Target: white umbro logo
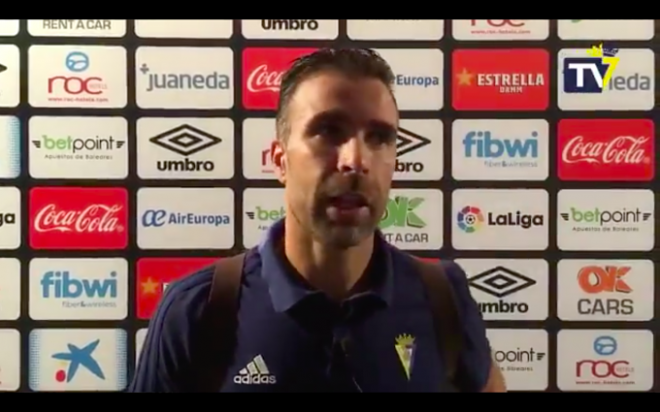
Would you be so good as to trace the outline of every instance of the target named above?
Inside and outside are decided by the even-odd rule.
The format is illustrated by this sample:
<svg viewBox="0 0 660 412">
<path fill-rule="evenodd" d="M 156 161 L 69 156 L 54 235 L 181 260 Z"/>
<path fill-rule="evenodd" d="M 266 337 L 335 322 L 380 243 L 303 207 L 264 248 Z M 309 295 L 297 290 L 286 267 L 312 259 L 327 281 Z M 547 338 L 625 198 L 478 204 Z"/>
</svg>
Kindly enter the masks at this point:
<svg viewBox="0 0 660 412">
<path fill-rule="evenodd" d="M 276 377 L 271 375 L 271 374 L 261 355 L 257 355 L 253 360 L 248 363 L 246 367 L 240 370 L 233 380 L 235 384 L 243 385 L 247 384 L 248 385 L 275 384 L 276 382 Z"/>
</svg>

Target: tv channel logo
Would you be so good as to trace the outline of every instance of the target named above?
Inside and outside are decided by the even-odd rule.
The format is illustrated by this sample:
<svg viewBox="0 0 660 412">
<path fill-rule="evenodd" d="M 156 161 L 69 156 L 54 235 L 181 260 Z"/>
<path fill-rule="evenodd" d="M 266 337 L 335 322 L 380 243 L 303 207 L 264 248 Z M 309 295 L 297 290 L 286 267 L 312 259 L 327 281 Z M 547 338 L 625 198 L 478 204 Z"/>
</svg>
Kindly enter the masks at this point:
<svg viewBox="0 0 660 412">
<path fill-rule="evenodd" d="M 29 336 L 29 388 L 34 391 L 121 391 L 127 386 L 127 333 L 122 329 L 34 329 Z"/>
<path fill-rule="evenodd" d="M 564 59 L 564 93 L 601 93 L 607 87 L 620 60 L 617 56 L 619 50 L 615 48 L 605 47 L 605 49 L 601 43 L 598 47 L 594 46 L 585 53 L 592 57 L 573 57 Z"/>
<path fill-rule="evenodd" d="M 30 261 L 29 311 L 31 319 L 40 320 L 120 320 L 126 318 L 128 303 L 128 265 L 126 259 L 116 258 L 60 259 L 37 258 Z"/>
<path fill-rule="evenodd" d="M 557 68 L 558 74 L 558 105 L 561 110 L 619 110 L 623 111 L 642 110 L 652 110 L 655 105 L 655 59 L 654 52 L 650 49 L 637 48 L 619 49 L 613 57 L 614 49 L 603 50 L 603 57 L 589 57 L 583 49 L 563 49 L 559 51 Z M 613 58 L 619 59 L 615 66 Z"/>
</svg>

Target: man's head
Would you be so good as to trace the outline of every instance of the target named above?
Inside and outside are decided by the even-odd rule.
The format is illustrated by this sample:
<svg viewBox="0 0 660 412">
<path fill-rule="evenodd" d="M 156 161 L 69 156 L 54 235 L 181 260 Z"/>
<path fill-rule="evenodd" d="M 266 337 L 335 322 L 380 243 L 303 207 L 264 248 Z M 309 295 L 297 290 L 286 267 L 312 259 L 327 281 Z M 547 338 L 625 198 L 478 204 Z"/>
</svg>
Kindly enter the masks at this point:
<svg viewBox="0 0 660 412">
<path fill-rule="evenodd" d="M 318 241 L 340 248 L 351 247 L 373 234 L 384 212 L 387 202 L 396 160 L 396 142 L 398 123 L 398 111 L 392 91 L 394 76 L 390 67 L 376 52 L 363 49 L 323 49 L 298 59 L 282 78 L 277 119 L 277 139 L 274 143 L 272 153 L 279 180 L 284 184 L 288 219 L 294 219 Z"/>
</svg>

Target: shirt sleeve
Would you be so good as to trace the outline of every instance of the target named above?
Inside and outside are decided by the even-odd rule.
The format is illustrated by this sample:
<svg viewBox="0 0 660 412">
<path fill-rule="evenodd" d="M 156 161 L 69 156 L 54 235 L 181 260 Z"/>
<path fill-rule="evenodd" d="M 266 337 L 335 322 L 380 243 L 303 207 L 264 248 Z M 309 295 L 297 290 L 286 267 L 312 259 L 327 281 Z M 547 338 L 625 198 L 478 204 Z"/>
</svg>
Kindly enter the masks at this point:
<svg viewBox="0 0 660 412">
<path fill-rule="evenodd" d="M 492 358 L 490 345 L 486 335 L 486 327 L 476 302 L 472 297 L 469 288 L 466 275 L 462 268 L 453 262 L 441 261 L 445 271 L 454 290 L 464 335 L 462 351 L 460 355 L 457 373 L 457 379 L 461 392 L 480 392 L 487 384 L 492 363 Z"/>
<path fill-rule="evenodd" d="M 142 393 L 169 393 L 186 392 L 186 376 L 190 371 L 192 363 L 191 348 L 192 344 L 193 328 L 200 322 L 208 297 L 213 273 L 198 272 L 170 285 L 164 295 L 149 324 L 148 330 L 136 370 L 132 381 L 127 392 Z"/>
</svg>

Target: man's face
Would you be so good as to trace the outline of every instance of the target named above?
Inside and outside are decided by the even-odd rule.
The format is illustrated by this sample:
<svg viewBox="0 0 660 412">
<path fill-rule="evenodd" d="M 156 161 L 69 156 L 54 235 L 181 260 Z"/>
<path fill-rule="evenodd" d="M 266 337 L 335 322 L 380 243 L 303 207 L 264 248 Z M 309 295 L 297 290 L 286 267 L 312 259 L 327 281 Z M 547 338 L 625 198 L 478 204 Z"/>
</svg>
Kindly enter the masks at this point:
<svg viewBox="0 0 660 412">
<path fill-rule="evenodd" d="M 302 227 L 311 232 L 315 240 L 341 248 L 354 246 L 374 232 L 384 212 L 395 167 L 398 112 L 395 102 L 386 86 L 378 80 L 365 78 L 349 78 L 337 73 L 322 73 L 303 82 L 296 91 L 290 102 L 287 118 L 290 133 L 279 146 L 282 155 L 278 164 L 279 179 L 284 184 L 289 217 L 298 220 Z"/>
</svg>

